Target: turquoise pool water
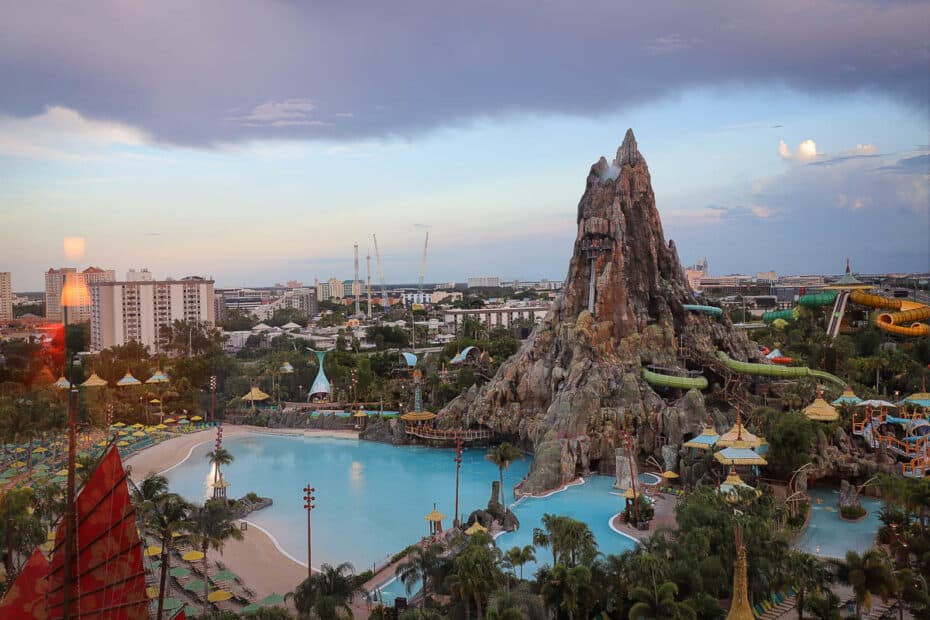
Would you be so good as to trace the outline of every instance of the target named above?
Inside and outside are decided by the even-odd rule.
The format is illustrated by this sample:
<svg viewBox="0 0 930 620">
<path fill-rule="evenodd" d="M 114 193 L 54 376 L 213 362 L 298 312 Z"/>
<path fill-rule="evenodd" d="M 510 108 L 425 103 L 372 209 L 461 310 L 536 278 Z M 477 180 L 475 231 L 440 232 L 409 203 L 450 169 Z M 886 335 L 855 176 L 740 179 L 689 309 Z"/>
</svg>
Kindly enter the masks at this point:
<svg viewBox="0 0 930 620">
<path fill-rule="evenodd" d="M 454 451 L 411 447 L 395 447 L 378 443 L 344 439 L 258 434 L 229 437 L 223 443 L 236 460 L 224 469 L 231 497 L 240 497 L 251 491 L 273 499 L 274 505 L 250 515 L 247 519 L 271 532 L 284 550 L 301 562 L 306 562 L 306 512 L 303 507 L 303 488 L 309 483 L 316 488 L 317 506 L 313 512 L 313 565 L 350 561 L 359 572 L 383 562 L 399 550 L 428 534 L 428 523 L 423 519 L 436 501 L 439 511 L 449 516 L 443 525 L 450 527 L 454 510 L 455 478 Z M 493 480 L 498 480 L 498 467 L 484 459 L 486 449 L 464 450 L 460 486 L 460 511 L 466 516 L 474 509 L 487 506 Z M 211 469 L 204 456 L 214 447 L 212 441 L 195 448 L 187 461 L 165 474 L 172 490 L 193 501 L 204 501 Z M 510 489 L 528 473 L 529 460 L 513 462 L 504 475 L 506 489 Z"/>
<path fill-rule="evenodd" d="M 844 521 L 839 517 L 838 506 L 838 491 L 834 489 L 813 488 L 809 490 L 812 499 L 810 520 L 807 528 L 795 546 L 803 551 L 823 557 L 836 558 L 843 558 L 849 549 L 862 553 L 872 547 L 878 530 L 881 526 L 878 514 L 882 504 L 879 500 L 860 496 L 861 505 L 868 511 L 868 515 L 862 520 L 854 522 Z"/>
</svg>

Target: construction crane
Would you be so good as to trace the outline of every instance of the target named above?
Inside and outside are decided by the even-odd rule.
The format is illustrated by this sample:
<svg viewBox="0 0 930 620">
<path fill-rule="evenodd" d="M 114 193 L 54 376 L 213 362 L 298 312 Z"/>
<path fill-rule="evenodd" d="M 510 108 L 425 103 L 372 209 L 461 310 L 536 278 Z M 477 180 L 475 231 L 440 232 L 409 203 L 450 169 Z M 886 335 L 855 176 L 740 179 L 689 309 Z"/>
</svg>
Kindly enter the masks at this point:
<svg viewBox="0 0 930 620">
<path fill-rule="evenodd" d="M 355 315 L 356 317 L 360 315 L 360 301 L 359 299 L 360 295 L 359 274 L 359 263 L 358 244 L 357 241 L 354 245 L 354 278 L 352 290 L 352 294 L 354 297 Z"/>
<path fill-rule="evenodd" d="M 371 320 L 372 314 L 372 301 L 371 280 L 370 249 L 369 249 L 366 256 L 366 266 L 367 288 L 367 318 Z"/>
<path fill-rule="evenodd" d="M 427 255 L 429 235 L 427 230 L 425 238 L 423 249 L 422 259 L 418 282 L 418 303 L 422 303 L 422 298 L 425 274 L 427 259 Z"/>
<path fill-rule="evenodd" d="M 385 282 L 380 253 L 375 234 L 372 234 L 376 255 L 376 260 L 381 291 L 382 299 L 381 298 L 383 308 L 385 313 L 388 313 L 390 309 L 390 304 L 386 292 Z"/>
</svg>

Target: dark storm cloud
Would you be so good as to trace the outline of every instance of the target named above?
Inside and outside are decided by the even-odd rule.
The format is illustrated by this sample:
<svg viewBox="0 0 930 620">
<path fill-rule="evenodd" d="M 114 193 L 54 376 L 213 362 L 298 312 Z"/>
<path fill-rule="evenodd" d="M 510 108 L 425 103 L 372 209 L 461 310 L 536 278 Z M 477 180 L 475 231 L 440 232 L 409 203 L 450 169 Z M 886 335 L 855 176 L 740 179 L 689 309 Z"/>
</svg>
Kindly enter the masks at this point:
<svg viewBox="0 0 930 620">
<path fill-rule="evenodd" d="M 390 2 L 344 3 L 226 0 L 139 2 L 108 0 L 54 4 L 4 0 L 0 43 L 0 114 L 35 115 L 48 105 L 64 105 L 89 116 L 119 120 L 141 126 L 161 140 L 195 144 L 263 137 L 353 138 L 380 135 L 410 135 L 437 127 L 512 113 L 558 113 L 595 115 L 671 95 L 693 86 L 783 84 L 808 92 L 839 93 L 866 91 L 882 93 L 922 109 L 928 105 L 930 3 L 855 2 L 792 0 L 773 2 L 674 1 L 661 4 L 596 0 L 584 3 L 481 0 L 461 3 L 405 0 Z"/>
</svg>

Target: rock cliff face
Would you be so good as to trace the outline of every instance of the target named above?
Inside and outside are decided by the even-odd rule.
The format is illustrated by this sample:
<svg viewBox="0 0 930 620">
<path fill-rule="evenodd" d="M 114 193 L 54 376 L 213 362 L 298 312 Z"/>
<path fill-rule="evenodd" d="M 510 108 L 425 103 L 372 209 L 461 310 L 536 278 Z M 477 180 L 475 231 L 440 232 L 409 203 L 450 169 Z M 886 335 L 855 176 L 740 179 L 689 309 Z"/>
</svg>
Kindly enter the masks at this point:
<svg viewBox="0 0 930 620">
<path fill-rule="evenodd" d="M 480 389 L 474 388 L 451 402 L 440 414 L 440 424 L 447 427 L 486 426 L 535 450 L 535 462 L 522 490 L 531 494 L 556 487 L 590 468 L 612 474 L 622 429 L 631 432 L 639 455 L 649 454 L 673 467 L 678 445 L 686 434 L 697 434 L 709 413 L 700 392 L 656 394 L 641 378 L 642 365 L 654 365 L 679 371 L 698 370 L 712 364 L 716 350 L 724 350 L 737 359 L 748 360 L 756 349 L 724 320 L 686 312 L 681 305 L 694 302 L 672 241 L 666 244 L 645 160 L 639 151 L 633 132 L 629 129 L 612 163 L 602 158 L 591 167 L 577 211 L 577 235 L 562 295 L 519 352 L 502 365 L 494 378 Z"/>
</svg>

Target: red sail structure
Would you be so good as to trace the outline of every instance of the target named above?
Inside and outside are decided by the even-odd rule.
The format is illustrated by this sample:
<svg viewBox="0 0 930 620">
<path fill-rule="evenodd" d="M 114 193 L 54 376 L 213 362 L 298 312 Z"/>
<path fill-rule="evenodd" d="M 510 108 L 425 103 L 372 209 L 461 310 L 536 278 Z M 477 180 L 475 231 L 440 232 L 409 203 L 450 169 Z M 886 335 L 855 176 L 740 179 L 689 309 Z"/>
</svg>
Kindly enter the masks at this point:
<svg viewBox="0 0 930 620">
<path fill-rule="evenodd" d="M 31 557 L 26 563 L 11 587 L 0 601 L 0 618 L 7 620 L 47 620 L 46 595 L 48 583 L 46 577 L 49 567 L 49 562 L 39 549 L 35 549 Z"/>
<path fill-rule="evenodd" d="M 76 497 L 76 518 L 77 522 L 76 557 L 72 568 L 71 599 L 69 619 L 108 620 L 148 619 L 148 600 L 145 590 L 145 575 L 142 557 L 142 545 L 138 533 L 135 515 L 119 453 L 112 445 Z M 54 620 L 64 617 L 66 539 L 66 524 L 63 520 L 58 526 L 53 553 L 48 572 L 47 619 Z"/>
</svg>

